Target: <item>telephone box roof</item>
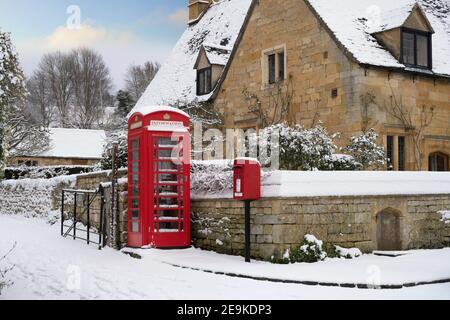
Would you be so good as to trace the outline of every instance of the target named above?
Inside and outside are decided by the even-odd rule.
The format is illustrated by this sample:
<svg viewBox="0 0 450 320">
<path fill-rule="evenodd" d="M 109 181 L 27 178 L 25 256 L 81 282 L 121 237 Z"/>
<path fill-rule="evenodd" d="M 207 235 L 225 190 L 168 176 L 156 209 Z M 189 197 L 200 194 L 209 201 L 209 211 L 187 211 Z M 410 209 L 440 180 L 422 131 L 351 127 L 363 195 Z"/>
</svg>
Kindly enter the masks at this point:
<svg viewBox="0 0 450 320">
<path fill-rule="evenodd" d="M 131 113 L 131 117 L 134 114 L 139 113 L 145 116 L 156 113 L 161 112 L 171 112 L 179 114 L 188 118 L 190 118 L 190 116 L 185 112 L 179 109 L 173 107 L 167 106 L 146 106 L 140 108 L 136 110 L 135 109 L 132 115 Z"/>
</svg>

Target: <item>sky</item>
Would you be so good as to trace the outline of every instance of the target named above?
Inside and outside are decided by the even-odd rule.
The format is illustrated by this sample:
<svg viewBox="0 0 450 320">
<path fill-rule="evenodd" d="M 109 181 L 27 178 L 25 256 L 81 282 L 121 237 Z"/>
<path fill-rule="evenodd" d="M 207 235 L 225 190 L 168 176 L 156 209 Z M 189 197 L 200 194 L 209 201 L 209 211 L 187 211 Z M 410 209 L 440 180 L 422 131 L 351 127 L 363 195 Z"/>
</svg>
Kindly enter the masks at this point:
<svg viewBox="0 0 450 320">
<path fill-rule="evenodd" d="M 122 89 L 124 75 L 128 67 L 132 64 L 141 64 L 146 61 L 155 61 L 163 63 L 165 58 L 171 51 L 176 42 L 186 27 L 188 13 L 186 0 L 46 0 L 0 0 L 0 29 L 11 32 L 12 38 L 20 57 L 21 64 L 27 76 L 31 75 L 37 66 L 43 54 L 59 50 L 65 51 L 82 46 L 90 47 L 102 54 L 110 70 L 116 90 Z"/>
</svg>

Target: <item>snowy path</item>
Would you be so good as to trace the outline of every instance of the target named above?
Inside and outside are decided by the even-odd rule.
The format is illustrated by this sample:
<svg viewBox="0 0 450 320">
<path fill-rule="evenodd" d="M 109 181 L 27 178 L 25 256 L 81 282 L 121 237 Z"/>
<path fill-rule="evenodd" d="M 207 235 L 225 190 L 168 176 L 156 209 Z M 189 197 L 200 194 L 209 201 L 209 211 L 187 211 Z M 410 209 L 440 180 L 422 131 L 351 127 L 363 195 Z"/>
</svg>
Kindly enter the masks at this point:
<svg viewBox="0 0 450 320">
<path fill-rule="evenodd" d="M 89 247 L 80 241 L 60 238 L 58 225 L 50 226 L 43 221 L 34 219 L 26 219 L 22 217 L 0 216 L 0 253 L 6 252 L 16 240 L 18 246 L 7 259 L 7 263 L 16 265 L 15 269 L 8 274 L 9 278 L 14 281 L 14 285 L 3 292 L 0 299 L 408 299 L 450 299 L 450 283 L 397 290 L 368 290 L 304 286 L 296 284 L 285 284 L 234 278 L 172 267 L 149 255 L 140 261 L 109 249 L 99 251 L 94 247 Z M 156 250 L 155 254 L 162 256 L 169 252 Z"/>
<path fill-rule="evenodd" d="M 413 286 L 424 282 L 429 283 L 440 281 L 450 282 L 450 247 L 440 250 L 421 250 L 397 252 L 400 256 L 396 257 L 365 255 L 357 259 L 350 260 L 340 259 L 327 259 L 326 261 L 313 264 L 304 263 L 300 264 L 279 265 L 258 261 L 254 261 L 250 264 L 243 263 L 243 258 L 218 254 L 194 249 L 167 251 L 162 254 L 157 250 L 126 249 L 128 251 L 137 253 L 148 259 L 158 260 L 172 265 L 217 273 L 234 274 L 240 275 L 245 277 L 271 279 L 283 281 L 300 282 L 309 282 L 335 284 L 348 284 L 368 286 L 396 286 L 400 285 Z"/>
</svg>

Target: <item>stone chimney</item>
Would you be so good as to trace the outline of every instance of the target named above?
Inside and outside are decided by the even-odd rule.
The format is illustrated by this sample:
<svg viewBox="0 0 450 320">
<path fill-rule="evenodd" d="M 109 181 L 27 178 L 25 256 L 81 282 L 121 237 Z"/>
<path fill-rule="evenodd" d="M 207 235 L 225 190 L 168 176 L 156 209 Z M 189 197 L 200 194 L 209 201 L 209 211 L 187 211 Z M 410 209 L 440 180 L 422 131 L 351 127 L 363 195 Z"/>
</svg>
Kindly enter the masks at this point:
<svg viewBox="0 0 450 320">
<path fill-rule="evenodd" d="M 189 0 L 188 9 L 189 7 L 189 23 L 190 25 L 195 23 L 199 21 L 203 14 L 206 12 L 213 0 Z"/>
</svg>

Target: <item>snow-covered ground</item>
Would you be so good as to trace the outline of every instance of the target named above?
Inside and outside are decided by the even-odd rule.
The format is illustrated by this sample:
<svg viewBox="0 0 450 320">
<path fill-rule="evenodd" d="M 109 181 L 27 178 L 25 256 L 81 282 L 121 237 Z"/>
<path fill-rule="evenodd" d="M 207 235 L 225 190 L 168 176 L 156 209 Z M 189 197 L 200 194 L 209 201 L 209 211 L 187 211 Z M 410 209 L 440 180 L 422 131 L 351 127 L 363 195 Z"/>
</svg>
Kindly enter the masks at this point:
<svg viewBox="0 0 450 320">
<path fill-rule="evenodd" d="M 429 285 L 395 290 L 374 290 L 311 286 L 277 283 L 237 278 L 172 267 L 167 262 L 200 266 L 206 269 L 217 269 L 220 263 L 224 267 L 254 274 L 279 269 L 277 276 L 306 279 L 319 276 L 323 278 L 338 280 L 344 277 L 358 277 L 367 271 L 366 278 L 377 274 L 381 269 L 381 280 L 386 275 L 396 276 L 403 280 L 412 280 L 420 278 L 424 280 L 439 278 L 449 274 L 450 250 L 414 252 L 402 258 L 394 258 L 367 256 L 353 261 L 335 260 L 313 265 L 279 266 L 261 263 L 245 264 L 240 258 L 224 256 L 192 249 L 181 251 L 140 250 L 144 258 L 139 260 L 109 249 L 98 251 L 94 246 L 88 247 L 84 242 L 60 238 L 58 225 L 51 226 L 41 219 L 29 219 L 19 216 L 0 215 L 0 253 L 8 251 L 14 242 L 18 242 L 16 248 L 6 261 L 7 265 L 14 264 L 15 268 L 8 275 L 9 279 L 14 281 L 14 285 L 3 292 L 0 299 L 450 299 L 450 284 Z M 372 269 L 366 270 L 369 265 Z"/>
</svg>

